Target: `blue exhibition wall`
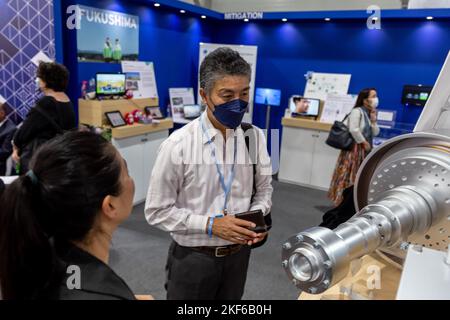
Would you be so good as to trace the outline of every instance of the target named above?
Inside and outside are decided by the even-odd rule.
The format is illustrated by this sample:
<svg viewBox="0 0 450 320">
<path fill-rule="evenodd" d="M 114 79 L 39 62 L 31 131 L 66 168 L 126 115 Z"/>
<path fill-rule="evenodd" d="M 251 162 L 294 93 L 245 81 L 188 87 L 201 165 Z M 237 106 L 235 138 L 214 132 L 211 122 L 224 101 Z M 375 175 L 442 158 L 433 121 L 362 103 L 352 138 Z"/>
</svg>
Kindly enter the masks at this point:
<svg viewBox="0 0 450 320">
<path fill-rule="evenodd" d="M 281 120 L 290 95 L 303 93 L 306 81 L 304 75 L 309 71 L 332 73 L 348 73 L 352 75 L 349 93 L 356 94 L 365 87 L 377 87 L 380 98 L 380 108 L 397 111 L 397 122 L 412 124 L 416 122 L 422 109 L 418 107 L 404 107 L 401 103 L 402 87 L 406 84 L 433 85 L 450 48 L 450 30 L 448 10 L 433 10 L 436 19 L 428 21 L 421 10 L 387 11 L 388 18 L 382 18 L 381 30 L 368 30 L 365 13 L 355 17 L 351 15 L 352 11 L 342 12 L 343 16 L 328 22 L 324 21 L 322 13 L 304 13 L 301 19 L 293 18 L 284 23 L 277 17 L 247 22 L 224 20 L 214 12 L 205 12 L 212 15 L 205 20 L 199 18 L 199 13 L 192 14 L 189 10 L 201 10 L 197 7 L 187 8 L 186 14 L 180 14 L 178 8 L 163 4 L 157 8 L 153 7 L 153 2 L 141 0 L 128 1 L 110 0 L 97 1 L 89 0 L 60 0 L 61 4 L 61 15 L 65 16 L 66 7 L 73 3 L 135 15 L 140 17 L 139 60 L 154 62 L 161 108 L 164 112 L 168 101 L 168 88 L 173 87 L 197 87 L 198 53 L 199 42 L 253 45 L 258 46 L 256 87 L 282 89 L 282 107 L 272 109 L 270 128 L 281 128 Z M 81 81 L 90 79 L 98 72 L 120 72 L 120 64 L 76 62 L 76 33 L 63 28 L 64 61 L 72 72 L 70 95 L 75 100 L 80 94 Z M 254 123 L 265 128 L 265 107 L 256 105 L 254 109 Z M 417 15 L 413 17 L 406 17 L 409 13 Z M 179 6 L 188 4 L 176 2 Z"/>
<path fill-rule="evenodd" d="M 339 20 L 327 22 L 322 19 L 317 20 L 269 21 L 243 22 L 219 21 L 212 41 L 219 43 L 253 45 L 258 45 L 258 55 L 256 77 L 256 87 L 282 89 L 282 108 L 272 108 L 271 121 L 271 128 L 281 128 L 281 121 L 290 96 L 294 94 L 302 94 L 306 83 L 304 75 L 309 71 L 332 73 L 347 73 L 352 75 L 349 92 L 355 94 L 365 87 L 377 87 L 380 99 L 380 109 L 397 110 L 397 122 L 416 123 L 422 109 L 418 107 L 404 107 L 401 103 L 402 87 L 406 84 L 419 84 L 430 85 L 434 84 L 450 47 L 450 25 L 448 19 L 428 21 L 424 19 L 382 19 L 381 30 L 367 30 L 365 19 L 353 20 Z M 254 123 L 265 128 L 265 106 L 255 106 Z"/>
<path fill-rule="evenodd" d="M 139 16 L 139 60 L 154 62 L 161 111 L 166 112 L 166 107 L 169 102 L 168 91 L 170 87 L 197 87 L 198 53 L 199 42 L 211 42 L 212 28 L 208 25 L 210 21 L 202 20 L 199 16 L 181 15 L 176 11 L 161 7 L 157 9 L 150 4 L 142 5 L 137 2 L 109 0 L 104 1 L 82 0 L 74 1 L 62 0 L 62 14 L 64 15 L 68 5 L 77 4 L 103 9 L 116 11 Z M 78 62 L 76 54 L 76 32 L 64 29 L 65 52 L 64 62 L 73 73 L 70 95 L 73 100 L 79 99 L 81 89 L 81 81 L 95 77 L 96 72 L 121 72 L 121 65 L 109 63 Z"/>
</svg>

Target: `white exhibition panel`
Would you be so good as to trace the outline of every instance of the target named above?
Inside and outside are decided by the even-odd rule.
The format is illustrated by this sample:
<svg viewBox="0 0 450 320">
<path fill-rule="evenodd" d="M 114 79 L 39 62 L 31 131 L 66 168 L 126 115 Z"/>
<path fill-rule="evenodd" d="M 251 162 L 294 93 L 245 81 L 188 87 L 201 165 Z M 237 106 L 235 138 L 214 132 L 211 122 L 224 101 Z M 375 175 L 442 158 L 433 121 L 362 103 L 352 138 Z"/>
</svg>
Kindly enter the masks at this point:
<svg viewBox="0 0 450 320">
<path fill-rule="evenodd" d="M 145 201 L 149 185 L 150 176 L 156 160 L 158 150 L 163 141 L 166 140 L 169 135 L 168 129 L 163 131 L 154 132 L 128 138 L 120 139 L 113 139 L 113 144 L 118 150 L 127 163 L 130 176 L 134 179 L 135 185 L 135 194 L 133 202 L 135 205 Z"/>
<path fill-rule="evenodd" d="M 330 185 L 332 176 L 334 171 L 339 153 L 339 150 L 329 147 L 325 142 L 328 136 L 328 132 L 315 130 L 292 127 L 284 126 L 283 133 L 281 151 L 280 168 L 278 177 L 280 181 L 297 184 L 322 190 L 328 190 Z"/>
</svg>

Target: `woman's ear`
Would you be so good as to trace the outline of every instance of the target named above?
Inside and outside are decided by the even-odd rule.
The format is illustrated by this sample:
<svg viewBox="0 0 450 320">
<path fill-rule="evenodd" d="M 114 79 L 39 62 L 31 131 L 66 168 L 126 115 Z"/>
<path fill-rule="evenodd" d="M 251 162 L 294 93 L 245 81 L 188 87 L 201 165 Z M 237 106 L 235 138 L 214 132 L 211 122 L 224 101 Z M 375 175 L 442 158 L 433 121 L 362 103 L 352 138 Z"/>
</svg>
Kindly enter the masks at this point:
<svg viewBox="0 0 450 320">
<path fill-rule="evenodd" d="M 112 219 L 116 218 L 118 214 L 117 209 L 114 205 L 114 198 L 111 196 L 109 195 L 105 197 L 102 203 L 102 210 L 103 214 L 107 216 L 108 218 Z"/>
</svg>

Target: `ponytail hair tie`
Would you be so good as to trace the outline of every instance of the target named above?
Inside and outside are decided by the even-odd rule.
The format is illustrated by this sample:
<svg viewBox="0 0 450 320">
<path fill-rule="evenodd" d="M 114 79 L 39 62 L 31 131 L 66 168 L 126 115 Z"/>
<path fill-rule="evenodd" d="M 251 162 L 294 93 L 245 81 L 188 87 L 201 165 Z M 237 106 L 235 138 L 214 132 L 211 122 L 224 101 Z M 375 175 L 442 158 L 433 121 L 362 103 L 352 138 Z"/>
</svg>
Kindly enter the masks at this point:
<svg viewBox="0 0 450 320">
<path fill-rule="evenodd" d="M 38 183 L 38 179 L 34 172 L 31 170 L 30 170 L 26 173 L 26 177 L 27 176 L 30 178 L 33 185 L 37 185 Z"/>
</svg>

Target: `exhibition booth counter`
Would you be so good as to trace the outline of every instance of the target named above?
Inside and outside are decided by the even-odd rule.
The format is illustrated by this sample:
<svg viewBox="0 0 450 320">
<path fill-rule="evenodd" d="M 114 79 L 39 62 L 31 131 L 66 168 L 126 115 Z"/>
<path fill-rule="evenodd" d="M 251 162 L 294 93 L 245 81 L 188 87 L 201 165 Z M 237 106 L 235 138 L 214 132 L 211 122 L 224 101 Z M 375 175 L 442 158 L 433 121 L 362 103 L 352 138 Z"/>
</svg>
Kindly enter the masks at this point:
<svg viewBox="0 0 450 320">
<path fill-rule="evenodd" d="M 312 119 L 296 118 L 287 116 L 282 119 L 283 132 L 280 159 L 280 168 L 278 177 L 280 181 L 296 184 L 323 190 L 328 190 L 339 153 L 339 150 L 332 148 L 325 143 L 327 139 L 332 125 L 328 123 L 323 123 Z"/>
<path fill-rule="evenodd" d="M 152 170 L 156 160 L 157 152 L 161 144 L 169 135 L 169 130 L 174 126 L 171 118 L 166 119 L 159 119 L 148 124 L 136 123 L 129 125 L 125 125 L 111 128 L 111 141 L 118 150 L 127 163 L 130 176 L 134 179 L 135 185 L 134 205 L 145 201 L 147 191 Z M 106 116 L 107 113 L 113 113 L 118 111 L 123 116 L 136 110 L 140 110 L 143 112 L 146 107 L 153 107 L 158 106 L 158 99 L 132 99 L 102 100 L 79 100 L 79 120 L 80 124 L 86 124 L 95 127 L 101 128 L 108 127 L 110 124 Z"/>
</svg>

